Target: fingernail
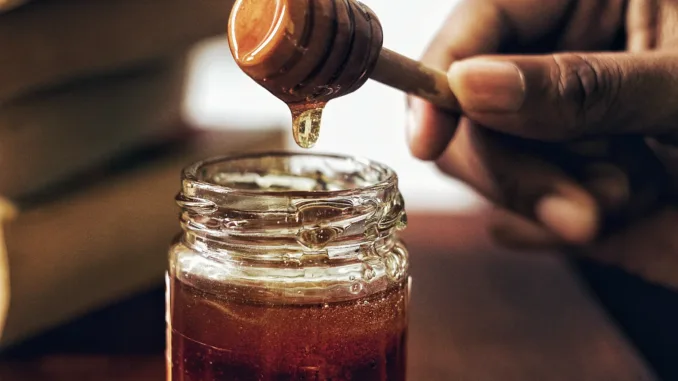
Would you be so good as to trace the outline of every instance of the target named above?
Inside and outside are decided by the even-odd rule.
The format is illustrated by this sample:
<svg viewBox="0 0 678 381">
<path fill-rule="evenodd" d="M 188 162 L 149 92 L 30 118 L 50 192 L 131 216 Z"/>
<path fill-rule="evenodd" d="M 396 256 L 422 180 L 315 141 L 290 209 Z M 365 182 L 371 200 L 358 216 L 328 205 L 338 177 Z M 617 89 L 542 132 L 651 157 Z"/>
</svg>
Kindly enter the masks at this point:
<svg viewBox="0 0 678 381">
<path fill-rule="evenodd" d="M 482 59 L 470 59 L 453 63 L 448 72 L 448 80 L 451 88 L 458 98 L 463 109 L 479 112 L 488 112 L 501 113 L 518 111 L 523 105 L 525 98 L 525 83 L 523 74 L 517 66 L 511 62 Z"/>
<path fill-rule="evenodd" d="M 585 244 L 591 241 L 597 232 L 597 212 L 594 208 L 563 197 L 558 195 L 551 195 L 543 198 L 537 203 L 535 212 L 537 217 L 544 225 L 567 241 L 574 244 Z"/>
</svg>

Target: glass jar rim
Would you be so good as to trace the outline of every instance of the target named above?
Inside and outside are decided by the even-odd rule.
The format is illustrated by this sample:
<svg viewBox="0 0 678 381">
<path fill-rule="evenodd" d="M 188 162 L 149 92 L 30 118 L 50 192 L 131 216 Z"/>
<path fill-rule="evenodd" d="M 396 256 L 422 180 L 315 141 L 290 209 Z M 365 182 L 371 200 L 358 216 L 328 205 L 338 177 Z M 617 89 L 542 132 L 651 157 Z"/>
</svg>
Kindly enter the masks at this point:
<svg viewBox="0 0 678 381">
<path fill-rule="evenodd" d="M 213 250 L 224 250 L 232 256 L 237 251 L 249 258 L 256 256 L 255 252 L 263 252 L 270 258 L 281 258 L 284 253 L 291 257 L 311 252 L 324 252 L 332 258 L 355 255 L 356 250 L 366 245 L 376 250 L 388 251 L 396 242 L 397 232 L 407 226 L 403 198 L 398 188 L 397 174 L 389 167 L 371 160 L 347 155 L 287 152 L 261 152 L 218 157 L 198 162 L 186 168 L 183 173 L 182 188 L 176 199 L 181 211 L 180 219 L 186 243 L 194 247 L 209 247 Z"/>
<path fill-rule="evenodd" d="M 359 156 L 325 153 L 314 153 L 282 151 L 266 151 L 268 152 L 246 153 L 217 156 L 193 163 L 184 169 L 182 173 L 183 180 L 189 182 L 193 185 L 217 193 L 244 196 L 255 196 L 280 197 L 301 196 L 331 198 L 353 196 L 366 192 L 375 191 L 397 186 L 398 177 L 395 171 L 389 167 L 376 161 Z M 273 158 L 287 159 L 296 157 L 300 158 L 307 157 L 315 160 L 320 159 L 342 161 L 350 161 L 364 168 L 368 168 L 378 174 L 378 180 L 365 185 L 335 190 L 277 190 L 257 188 L 253 189 L 238 188 L 217 183 L 201 176 L 200 171 L 208 166 L 229 163 L 235 163 L 242 160 Z"/>
</svg>

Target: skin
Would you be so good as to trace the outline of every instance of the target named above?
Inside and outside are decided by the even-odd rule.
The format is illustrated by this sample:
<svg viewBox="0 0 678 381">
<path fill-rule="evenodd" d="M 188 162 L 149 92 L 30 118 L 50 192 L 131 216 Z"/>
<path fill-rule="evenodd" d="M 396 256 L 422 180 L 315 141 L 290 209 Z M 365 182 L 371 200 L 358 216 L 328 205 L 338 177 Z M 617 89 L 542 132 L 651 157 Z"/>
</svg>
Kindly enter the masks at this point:
<svg viewBox="0 0 678 381">
<path fill-rule="evenodd" d="M 511 248 L 544 250 L 564 247 L 605 262 L 614 263 L 654 281 L 678 287 L 678 235 L 678 213 L 674 207 L 678 173 L 678 0 L 607 0 L 585 1 L 563 0 L 464 0 L 453 11 L 422 57 L 423 62 L 447 71 L 450 86 L 460 100 L 463 116 L 446 113 L 419 99 L 409 98 L 408 142 L 413 155 L 424 160 L 434 160 L 443 172 L 467 183 L 497 206 L 489 228 L 497 242 Z"/>
</svg>

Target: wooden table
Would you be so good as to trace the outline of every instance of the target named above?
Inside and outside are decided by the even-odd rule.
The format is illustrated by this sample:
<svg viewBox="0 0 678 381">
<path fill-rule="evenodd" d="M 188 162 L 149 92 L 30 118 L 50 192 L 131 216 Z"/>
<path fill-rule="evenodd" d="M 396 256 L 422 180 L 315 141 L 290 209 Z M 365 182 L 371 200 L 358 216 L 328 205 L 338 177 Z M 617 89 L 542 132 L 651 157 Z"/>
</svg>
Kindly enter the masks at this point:
<svg viewBox="0 0 678 381">
<path fill-rule="evenodd" d="M 542 381 L 657 380 L 652 372 L 582 285 L 567 264 L 556 257 L 527 255 L 503 252 L 489 245 L 482 216 L 413 215 L 406 236 L 412 255 L 413 290 L 410 355 L 410 381 Z M 0 381 L 62 380 L 95 381 L 142 381 L 164 379 L 163 341 L 164 337 L 163 295 L 160 288 L 48 334 L 16 349 L 0 362 Z"/>
</svg>

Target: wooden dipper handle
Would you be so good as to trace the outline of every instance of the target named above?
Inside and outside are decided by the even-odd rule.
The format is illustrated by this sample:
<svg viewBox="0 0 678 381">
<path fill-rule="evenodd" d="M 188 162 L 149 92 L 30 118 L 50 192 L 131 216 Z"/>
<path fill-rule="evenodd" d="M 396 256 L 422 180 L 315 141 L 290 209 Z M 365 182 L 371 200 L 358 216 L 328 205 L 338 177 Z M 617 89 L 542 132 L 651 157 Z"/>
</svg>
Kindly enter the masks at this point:
<svg viewBox="0 0 678 381">
<path fill-rule="evenodd" d="M 422 98 L 443 109 L 459 112 L 460 108 L 458 100 L 449 87 L 446 72 L 432 68 L 421 63 L 387 49 L 383 47 L 381 51 L 375 67 L 370 76 L 374 80 L 412 95 Z"/>
<path fill-rule="evenodd" d="M 380 22 L 371 9 L 356 0 L 237 0 L 231 13 L 228 30 L 230 47 L 236 61 L 243 71 L 276 96 L 290 105 L 299 104 L 325 103 L 334 98 L 348 94 L 358 89 L 370 78 L 405 92 L 425 99 L 443 108 L 454 111 L 459 111 L 458 103 L 448 86 L 446 74 L 386 49 L 382 49 L 383 33 Z"/>
</svg>

